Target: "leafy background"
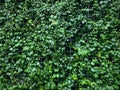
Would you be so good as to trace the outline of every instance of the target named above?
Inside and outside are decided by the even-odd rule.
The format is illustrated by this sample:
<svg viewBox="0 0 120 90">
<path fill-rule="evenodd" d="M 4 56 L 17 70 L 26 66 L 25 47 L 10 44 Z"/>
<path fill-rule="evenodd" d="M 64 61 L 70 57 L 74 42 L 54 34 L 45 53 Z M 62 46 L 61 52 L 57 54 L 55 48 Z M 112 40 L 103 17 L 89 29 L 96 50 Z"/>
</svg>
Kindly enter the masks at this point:
<svg viewBox="0 0 120 90">
<path fill-rule="evenodd" d="M 120 36 L 120 4 L 119 0 L 57 0 L 0 0 L 0 90 L 119 90 L 120 88 L 120 41 L 119 42 Z"/>
</svg>

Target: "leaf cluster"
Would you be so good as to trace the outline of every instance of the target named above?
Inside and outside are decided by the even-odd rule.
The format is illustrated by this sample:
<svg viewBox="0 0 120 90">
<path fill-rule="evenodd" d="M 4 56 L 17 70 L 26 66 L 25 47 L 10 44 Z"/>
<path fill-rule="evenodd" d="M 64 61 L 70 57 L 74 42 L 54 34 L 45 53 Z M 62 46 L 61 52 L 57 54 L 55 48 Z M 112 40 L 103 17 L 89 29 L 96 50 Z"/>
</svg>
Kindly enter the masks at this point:
<svg viewBox="0 0 120 90">
<path fill-rule="evenodd" d="M 119 42 L 120 36 L 120 5 L 119 0 L 65 0 L 1 0 L 0 3 L 0 69 L 0 90 L 119 90 L 120 88 L 120 40 Z"/>
</svg>

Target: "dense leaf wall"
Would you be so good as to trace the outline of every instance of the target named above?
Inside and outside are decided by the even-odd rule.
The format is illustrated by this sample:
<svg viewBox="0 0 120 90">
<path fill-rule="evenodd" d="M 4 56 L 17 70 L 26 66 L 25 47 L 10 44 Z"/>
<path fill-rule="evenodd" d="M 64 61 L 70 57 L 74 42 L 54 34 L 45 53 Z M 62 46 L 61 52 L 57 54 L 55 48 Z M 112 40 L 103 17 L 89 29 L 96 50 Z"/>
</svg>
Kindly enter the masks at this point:
<svg viewBox="0 0 120 90">
<path fill-rule="evenodd" d="M 120 40 L 120 4 L 119 0 L 0 0 L 0 90 L 119 90 L 120 88 Z"/>
</svg>

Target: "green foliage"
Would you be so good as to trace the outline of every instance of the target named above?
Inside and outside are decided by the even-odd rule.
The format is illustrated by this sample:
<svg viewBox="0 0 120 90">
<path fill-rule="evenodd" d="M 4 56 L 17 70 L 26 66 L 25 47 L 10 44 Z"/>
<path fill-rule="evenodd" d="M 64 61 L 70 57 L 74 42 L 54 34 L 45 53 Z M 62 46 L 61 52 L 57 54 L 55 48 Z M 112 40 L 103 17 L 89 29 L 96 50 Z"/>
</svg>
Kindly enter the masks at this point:
<svg viewBox="0 0 120 90">
<path fill-rule="evenodd" d="M 1 0 L 0 3 L 0 69 L 0 90 L 119 90 L 120 88 L 120 52 L 120 16 L 120 4 L 119 0 L 65 0 Z"/>
</svg>

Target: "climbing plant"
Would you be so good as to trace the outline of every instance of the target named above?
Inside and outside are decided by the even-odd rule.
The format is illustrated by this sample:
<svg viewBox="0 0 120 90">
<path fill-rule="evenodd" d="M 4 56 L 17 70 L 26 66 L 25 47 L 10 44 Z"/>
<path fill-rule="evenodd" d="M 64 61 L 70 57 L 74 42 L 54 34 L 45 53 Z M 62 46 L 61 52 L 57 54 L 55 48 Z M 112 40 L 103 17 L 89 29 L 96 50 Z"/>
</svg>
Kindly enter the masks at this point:
<svg viewBox="0 0 120 90">
<path fill-rule="evenodd" d="M 0 90 L 119 90 L 120 88 L 120 40 L 119 42 L 120 36 L 120 4 L 119 0 L 58 0 L 1 0 L 0 3 Z"/>
</svg>

